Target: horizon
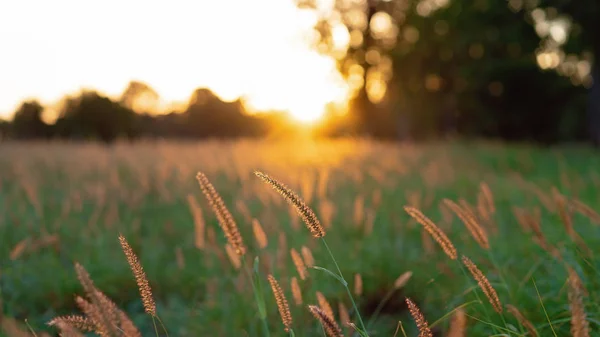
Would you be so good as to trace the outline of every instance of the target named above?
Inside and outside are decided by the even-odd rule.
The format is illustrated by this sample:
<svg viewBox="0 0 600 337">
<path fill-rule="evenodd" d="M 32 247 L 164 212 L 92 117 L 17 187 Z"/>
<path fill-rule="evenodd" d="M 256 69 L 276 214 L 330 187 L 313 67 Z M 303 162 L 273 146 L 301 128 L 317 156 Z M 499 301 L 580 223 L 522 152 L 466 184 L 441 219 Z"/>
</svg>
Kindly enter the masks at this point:
<svg viewBox="0 0 600 337">
<path fill-rule="evenodd" d="M 318 119 L 330 103 L 345 104 L 350 96 L 349 86 L 338 71 L 335 59 L 318 53 L 311 44 L 310 38 L 315 19 L 314 14 L 298 9 L 292 0 L 266 0 L 256 3 L 235 0 L 235 4 L 214 2 L 194 3 L 179 0 L 162 6 L 137 0 L 121 3 L 114 0 L 104 1 L 90 11 L 90 5 L 72 0 L 59 0 L 50 4 L 40 0 L 26 0 L 0 6 L 0 48 L 10 51 L 0 56 L 0 118 L 9 119 L 24 100 L 35 99 L 50 109 L 66 96 L 76 94 L 83 89 L 94 90 L 113 99 L 118 97 L 132 80 L 148 84 L 160 95 L 162 105 L 156 109 L 165 112 L 175 104 L 187 103 L 192 91 L 206 87 L 222 100 L 228 102 L 241 99 L 249 113 L 275 110 L 287 112 L 296 119 L 308 121 Z M 348 43 L 343 33 L 339 38 L 339 44 Z"/>
</svg>

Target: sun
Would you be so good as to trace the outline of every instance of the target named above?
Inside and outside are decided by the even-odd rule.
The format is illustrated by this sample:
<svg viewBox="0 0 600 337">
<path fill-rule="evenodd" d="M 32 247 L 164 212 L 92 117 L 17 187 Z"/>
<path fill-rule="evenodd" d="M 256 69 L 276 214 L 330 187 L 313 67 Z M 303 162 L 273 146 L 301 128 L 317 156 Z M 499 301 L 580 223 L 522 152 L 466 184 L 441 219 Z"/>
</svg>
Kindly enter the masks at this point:
<svg viewBox="0 0 600 337">
<path fill-rule="evenodd" d="M 324 115 L 320 112 L 314 113 L 305 113 L 300 112 L 296 113 L 291 113 L 291 117 L 295 120 L 299 122 L 307 124 L 311 124 L 316 122 L 320 120 L 323 116 Z"/>
<path fill-rule="evenodd" d="M 289 110 L 288 113 L 292 119 L 298 122 L 305 124 L 313 124 L 321 120 L 324 116 L 323 106 L 318 107 L 309 107 L 305 108 L 299 107 Z"/>
</svg>

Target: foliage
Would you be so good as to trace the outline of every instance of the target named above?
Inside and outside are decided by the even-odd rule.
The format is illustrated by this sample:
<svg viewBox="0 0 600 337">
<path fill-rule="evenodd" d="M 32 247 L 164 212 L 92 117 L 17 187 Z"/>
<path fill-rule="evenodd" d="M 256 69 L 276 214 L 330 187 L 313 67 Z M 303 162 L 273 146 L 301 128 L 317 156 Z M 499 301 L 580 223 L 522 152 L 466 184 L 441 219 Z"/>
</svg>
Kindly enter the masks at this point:
<svg viewBox="0 0 600 337">
<path fill-rule="evenodd" d="M 57 134 L 63 137 L 82 139 L 96 138 L 105 142 L 109 142 L 113 141 L 120 136 L 132 136 L 135 113 L 131 110 L 124 107 L 106 97 L 102 96 L 95 92 L 83 92 L 79 97 L 71 98 L 67 98 L 63 108 L 55 125 Z"/>
<path fill-rule="evenodd" d="M 314 28 L 321 38 L 316 48 L 339 59 L 339 67 L 357 91 L 351 111 L 369 132 L 382 137 L 429 138 L 458 133 L 467 136 L 502 138 L 508 140 L 533 140 L 545 143 L 585 139 L 589 128 L 600 130 L 598 104 L 600 97 L 591 90 L 589 100 L 596 104 L 587 105 L 585 85 L 589 88 L 593 74 L 589 71 L 581 77 L 575 66 L 584 68 L 592 62 L 589 54 L 598 55 L 600 46 L 593 21 L 600 13 L 597 1 L 578 2 L 563 0 L 538 2 L 525 0 L 497 1 L 479 0 L 466 3 L 454 0 L 362 1 L 336 0 L 330 9 L 322 1 L 298 1 L 299 8 L 311 9 L 321 18 Z M 553 40 L 549 21 L 538 22 L 531 17 L 541 17 L 545 20 L 562 20 L 568 23 L 564 28 L 566 42 Z M 548 56 L 563 55 L 558 63 L 545 70 L 540 69 L 538 58 L 543 51 Z M 348 33 L 351 39 L 345 50 L 335 43 L 340 30 Z M 369 91 L 380 91 L 385 88 L 385 98 L 369 96 Z M 579 64 L 577 55 L 583 55 Z"/>
<path fill-rule="evenodd" d="M 42 119 L 43 107 L 38 101 L 27 101 L 22 103 L 15 113 L 13 118 L 12 125 L 10 132 L 16 138 L 45 138 L 48 134 L 48 127 Z"/>
</svg>

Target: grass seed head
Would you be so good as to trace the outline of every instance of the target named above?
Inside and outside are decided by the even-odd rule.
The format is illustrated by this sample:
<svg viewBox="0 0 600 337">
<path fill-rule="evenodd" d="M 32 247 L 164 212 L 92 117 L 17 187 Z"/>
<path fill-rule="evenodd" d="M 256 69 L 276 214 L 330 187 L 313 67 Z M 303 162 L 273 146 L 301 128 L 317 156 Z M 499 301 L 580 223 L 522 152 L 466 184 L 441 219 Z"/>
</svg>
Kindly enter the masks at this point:
<svg viewBox="0 0 600 337">
<path fill-rule="evenodd" d="M 528 332 L 530 336 L 534 337 L 538 337 L 539 336 L 537 331 L 532 323 L 514 306 L 510 304 L 509 303 L 506 307 L 507 311 L 513 315 L 519 322 Z"/>
<path fill-rule="evenodd" d="M 589 324 L 587 320 L 583 301 L 584 287 L 581 279 L 574 269 L 569 267 L 568 270 L 569 274 L 568 279 L 568 296 L 571 313 L 571 333 L 573 337 L 590 337 Z"/>
<path fill-rule="evenodd" d="M 76 315 L 70 315 L 66 316 L 60 316 L 55 318 L 48 322 L 48 326 L 56 326 L 60 328 L 60 323 L 64 323 L 72 327 L 85 332 L 91 332 L 95 330 L 94 324 L 88 317 Z"/>
<path fill-rule="evenodd" d="M 339 313 L 340 319 L 342 326 L 349 326 L 350 321 L 350 317 L 348 309 L 346 307 L 343 302 L 340 301 L 338 306 L 339 308 Z"/>
<path fill-rule="evenodd" d="M 95 332 L 101 336 L 110 336 L 110 331 L 113 323 L 107 321 L 100 311 L 99 308 L 83 298 L 79 296 L 76 296 L 76 304 L 80 309 L 90 320 L 93 324 Z"/>
<path fill-rule="evenodd" d="M 488 299 L 490 303 L 496 312 L 501 313 L 503 312 L 502 305 L 496 291 L 495 290 L 487 278 L 471 260 L 467 256 L 462 256 L 462 262 L 468 269 Z"/>
<path fill-rule="evenodd" d="M 317 291 L 316 294 L 317 299 L 319 306 L 331 319 L 331 320 L 335 320 L 335 318 L 333 310 L 330 304 L 326 298 L 321 292 Z"/>
<path fill-rule="evenodd" d="M 143 304 L 145 311 L 152 316 L 156 316 L 156 306 L 152 295 L 152 291 L 143 268 L 137 256 L 123 235 L 119 235 L 119 240 L 130 267 L 134 275 Z"/>
<path fill-rule="evenodd" d="M 255 175 L 268 184 L 281 195 L 288 203 L 292 205 L 303 220 L 314 237 L 319 238 L 325 236 L 325 231 L 323 227 L 315 214 L 309 206 L 294 192 L 284 184 L 262 172 L 256 171 Z"/>
<path fill-rule="evenodd" d="M 221 197 L 204 173 L 198 172 L 197 177 L 200 187 L 206 198 L 217 219 L 219 224 L 223 231 L 228 241 L 238 255 L 244 255 L 246 252 L 246 248 L 243 242 L 243 240 L 236 223 Z"/>
<path fill-rule="evenodd" d="M 446 206 L 463 222 L 467 229 L 478 244 L 484 249 L 489 249 L 489 241 L 487 233 L 483 227 L 482 227 L 474 213 L 470 210 L 462 207 L 457 204 L 451 200 L 447 199 L 442 200 Z"/>
<path fill-rule="evenodd" d="M 293 248 L 290 250 L 290 254 L 292 258 L 294 264 L 301 279 L 301 280 L 305 280 L 308 276 L 308 273 L 307 268 L 301 256 L 297 251 L 297 250 Z"/>
<path fill-rule="evenodd" d="M 292 277 L 291 280 L 291 288 L 294 301 L 296 305 L 302 305 L 303 302 L 302 293 L 301 289 L 299 285 L 298 280 L 296 277 Z"/>
<path fill-rule="evenodd" d="M 67 322 L 63 321 L 56 322 L 56 326 L 60 331 L 59 336 L 64 337 L 85 337 L 85 336 L 78 328 Z"/>
<path fill-rule="evenodd" d="M 419 337 L 434 337 L 428 325 L 428 323 L 424 316 L 418 307 L 410 298 L 406 298 L 406 302 L 412 317 L 415 321 L 419 331 Z"/>
<path fill-rule="evenodd" d="M 394 283 L 394 287 L 395 289 L 399 289 L 405 286 L 412 276 L 412 271 L 409 271 L 405 272 L 396 279 Z"/>
<path fill-rule="evenodd" d="M 253 219 L 252 221 L 253 233 L 258 246 L 260 249 L 264 249 L 268 245 L 268 241 L 267 236 L 264 231 L 260 223 L 257 219 Z"/>
<path fill-rule="evenodd" d="M 304 246 L 302 246 L 301 251 L 305 265 L 309 268 L 313 267 L 315 263 L 315 261 L 311 251 L 308 247 Z"/>
<path fill-rule="evenodd" d="M 437 226 L 419 210 L 411 206 L 405 206 L 404 208 L 407 213 L 421 224 L 432 236 L 438 243 L 449 258 L 453 260 L 457 259 L 457 252 L 454 246 L 450 240 L 442 230 Z"/>
<path fill-rule="evenodd" d="M 343 337 L 343 333 L 337 323 L 322 309 L 317 306 L 313 305 L 309 305 L 308 308 L 313 315 L 322 325 L 328 337 Z"/>
<path fill-rule="evenodd" d="M 356 296 L 361 296 L 363 292 L 363 281 L 360 273 L 356 273 L 354 279 L 354 292 Z"/>
<path fill-rule="evenodd" d="M 456 310 L 452 318 L 450 325 L 449 331 L 447 337 L 466 337 L 466 328 L 467 318 L 464 311 L 461 307 L 460 309 Z"/>
<path fill-rule="evenodd" d="M 276 279 L 272 275 L 268 274 L 268 280 L 271 286 L 272 291 L 274 295 L 283 324 L 285 327 L 285 331 L 288 332 L 291 327 L 292 322 L 292 318 L 288 303 L 283 291 Z"/>
</svg>

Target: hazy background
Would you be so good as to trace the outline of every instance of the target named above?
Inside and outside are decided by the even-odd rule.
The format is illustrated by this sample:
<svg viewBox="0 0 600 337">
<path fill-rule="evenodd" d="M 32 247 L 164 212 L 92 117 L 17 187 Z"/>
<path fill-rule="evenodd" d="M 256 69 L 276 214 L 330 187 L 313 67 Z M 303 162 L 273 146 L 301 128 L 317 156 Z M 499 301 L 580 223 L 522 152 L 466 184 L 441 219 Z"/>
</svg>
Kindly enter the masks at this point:
<svg viewBox="0 0 600 337">
<path fill-rule="evenodd" d="M 118 96 L 131 80 L 140 80 L 152 86 L 161 97 L 159 110 L 172 103 L 187 103 L 190 93 L 199 86 L 207 86 L 225 101 L 247 96 L 252 106 L 261 109 L 293 109 L 320 110 L 328 100 L 344 100 L 343 78 L 336 72 L 334 60 L 316 53 L 306 42 L 306 37 L 315 21 L 314 15 L 299 12 L 293 2 L 268 0 L 252 4 L 244 1 L 212 2 L 175 1 L 167 4 L 142 1 L 107 1 L 100 3 L 84 3 L 77 1 L 60 0 L 51 2 L 39 1 L 26 1 L 2 5 L 0 32 L 3 53 L 0 65 L 1 85 L 0 111 L 4 117 L 10 117 L 22 99 L 34 97 L 49 105 L 68 93 L 74 93 L 82 87 L 94 89 L 113 97 Z M 311 100 L 301 100 L 299 92 Z"/>
<path fill-rule="evenodd" d="M 49 2 L 31 0 L 0 5 L 0 114 L 7 120 L 2 124 L 5 138 L 100 138 L 108 141 L 121 137 L 203 137 L 263 136 L 309 124 L 312 131 L 325 135 L 366 135 L 396 139 L 436 138 L 451 135 L 485 137 L 544 142 L 592 140 L 598 143 L 600 98 L 594 82 L 594 60 L 600 45 L 597 26 L 598 3 L 594 1 L 539 0 L 475 1 L 467 4 L 449 0 L 334 0 L 233 2 L 179 1 L 162 4 L 138 1 L 90 3 L 65 0 Z"/>
</svg>

